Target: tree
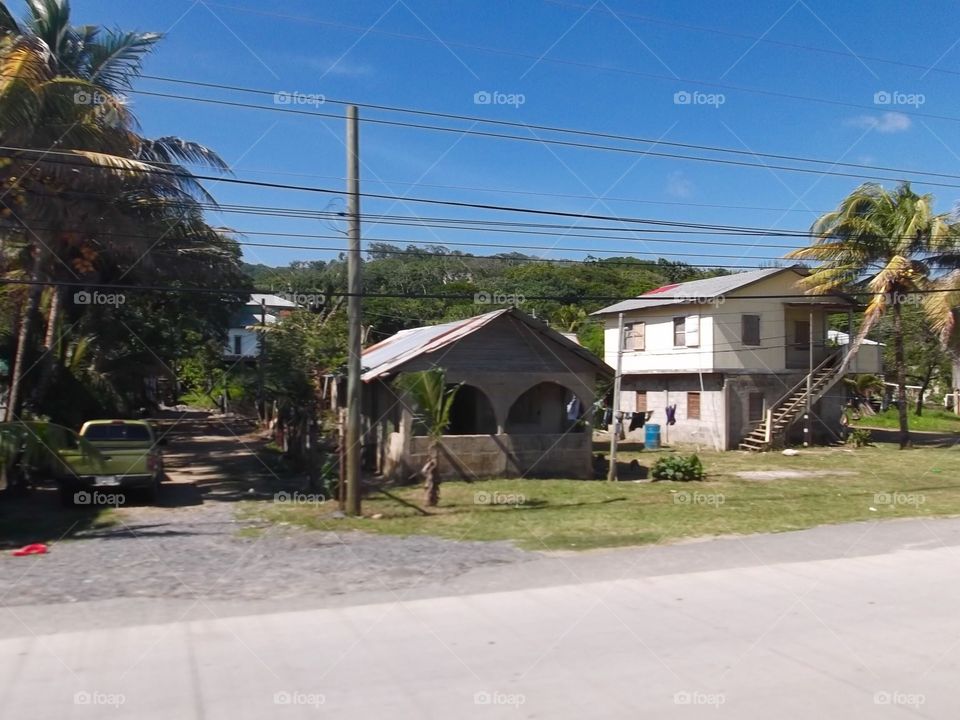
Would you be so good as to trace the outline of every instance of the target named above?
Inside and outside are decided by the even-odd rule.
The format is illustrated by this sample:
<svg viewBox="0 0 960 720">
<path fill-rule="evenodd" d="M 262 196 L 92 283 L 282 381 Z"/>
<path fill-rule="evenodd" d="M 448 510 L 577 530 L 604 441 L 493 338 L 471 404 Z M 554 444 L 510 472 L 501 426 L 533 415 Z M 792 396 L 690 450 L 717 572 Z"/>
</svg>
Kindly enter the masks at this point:
<svg viewBox="0 0 960 720">
<path fill-rule="evenodd" d="M 933 213 L 934 198 L 930 195 L 917 195 L 906 182 L 891 192 L 876 184 L 868 183 L 859 187 L 843 200 L 836 209 L 821 216 L 811 227 L 812 245 L 790 252 L 787 257 L 821 262 L 800 284 L 810 293 L 819 294 L 841 289 L 864 288 L 870 296 L 860 331 L 841 367 L 843 371 L 870 331 L 889 309 L 892 313 L 892 336 L 899 397 L 900 448 L 910 446 L 909 426 L 905 401 L 907 370 L 904 349 L 903 307 L 911 293 L 931 289 L 937 269 L 957 255 L 957 226 L 952 215 Z"/>
<path fill-rule="evenodd" d="M 439 500 L 439 448 L 444 434 L 450 423 L 451 408 L 460 385 L 447 387 L 445 380 L 445 372 L 441 369 L 429 370 L 400 374 L 394 382 L 396 387 L 411 398 L 415 405 L 416 419 L 423 424 L 429 439 L 428 458 L 421 471 L 424 478 L 425 504 L 432 507 L 437 505 Z"/>
<path fill-rule="evenodd" d="M 855 395 L 855 401 L 857 404 L 857 409 L 868 414 L 875 414 L 869 402 L 874 393 L 883 392 L 885 385 L 882 377 L 871 374 L 859 374 L 852 377 L 845 378 L 845 382 Z"/>
<path fill-rule="evenodd" d="M 4 191 L 0 212 L 4 234 L 22 243 L 23 274 L 32 284 L 21 306 L 7 414 L 8 420 L 18 416 L 23 399 L 22 384 L 46 282 L 63 277 L 72 281 L 94 275 L 104 249 L 125 246 L 118 236 L 126 227 L 126 247 L 139 261 L 167 231 L 179 239 L 204 222 L 199 212 L 180 222 L 179 211 L 188 216 L 198 200 L 214 202 L 181 163 L 202 164 L 225 171 L 224 162 L 204 146 L 170 137 L 151 140 L 139 136 L 136 122 L 119 93 L 128 88 L 140 72 L 142 61 L 161 37 L 153 33 L 127 33 L 71 24 L 68 0 L 27 0 L 28 15 L 20 24 L 0 1 L 0 143 L 9 149 L 0 152 L 0 178 Z M 47 331 L 44 335 L 40 387 L 49 379 L 51 355 L 62 308 L 64 291 L 55 289 L 47 291 Z M 157 222 L 143 222 L 145 214 Z"/>
</svg>

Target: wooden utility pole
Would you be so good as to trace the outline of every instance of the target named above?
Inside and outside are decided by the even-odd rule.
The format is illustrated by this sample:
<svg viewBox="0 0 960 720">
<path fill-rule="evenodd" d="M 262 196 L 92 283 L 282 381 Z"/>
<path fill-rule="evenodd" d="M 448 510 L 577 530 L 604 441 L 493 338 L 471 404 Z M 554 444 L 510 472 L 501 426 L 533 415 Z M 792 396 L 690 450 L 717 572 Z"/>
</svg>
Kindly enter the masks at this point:
<svg viewBox="0 0 960 720">
<path fill-rule="evenodd" d="M 361 513 L 361 444 L 362 440 L 361 397 L 361 377 L 362 327 L 360 227 L 359 153 L 358 108 L 351 104 L 346 110 L 347 187 L 348 245 L 348 324 L 349 328 L 348 353 L 346 460 L 347 514 L 358 517 Z"/>
<path fill-rule="evenodd" d="M 808 317 L 808 373 L 806 387 L 806 404 L 804 420 L 804 447 L 812 447 L 812 390 L 814 366 L 814 312 L 810 309 Z"/>
<path fill-rule="evenodd" d="M 617 450 L 620 428 L 620 404 L 622 361 L 624 341 L 624 317 L 622 311 L 618 316 L 618 340 L 617 351 L 616 372 L 614 382 L 612 417 L 613 424 L 611 433 L 609 465 L 607 481 L 617 481 Z"/>
<path fill-rule="evenodd" d="M 257 401 L 258 415 L 261 423 L 266 423 L 266 403 L 264 389 L 264 383 L 266 344 L 266 299 L 261 297 L 260 320 L 260 329 L 258 333 L 258 347 L 257 370 L 258 380 Z"/>
</svg>

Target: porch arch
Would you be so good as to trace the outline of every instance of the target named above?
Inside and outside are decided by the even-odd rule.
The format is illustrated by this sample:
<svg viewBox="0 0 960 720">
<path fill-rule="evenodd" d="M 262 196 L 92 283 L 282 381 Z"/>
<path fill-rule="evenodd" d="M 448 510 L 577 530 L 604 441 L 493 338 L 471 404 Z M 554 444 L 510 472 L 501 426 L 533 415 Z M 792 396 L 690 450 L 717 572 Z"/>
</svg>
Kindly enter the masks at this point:
<svg viewBox="0 0 960 720">
<path fill-rule="evenodd" d="M 518 396 L 510 406 L 505 425 L 505 432 L 509 434 L 562 434 L 571 430 L 577 421 L 584 413 L 583 403 L 574 391 L 559 383 L 552 381 L 541 381 L 530 387 Z M 580 408 L 575 419 L 568 418 L 568 404 L 572 398 L 578 398 Z"/>
</svg>

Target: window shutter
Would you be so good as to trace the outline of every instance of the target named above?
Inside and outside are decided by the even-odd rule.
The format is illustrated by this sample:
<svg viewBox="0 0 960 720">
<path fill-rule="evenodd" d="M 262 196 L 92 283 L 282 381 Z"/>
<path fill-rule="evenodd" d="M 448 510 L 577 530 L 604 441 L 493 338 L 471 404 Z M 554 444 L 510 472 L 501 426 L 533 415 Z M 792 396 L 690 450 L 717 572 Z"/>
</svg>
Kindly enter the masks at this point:
<svg viewBox="0 0 960 720">
<path fill-rule="evenodd" d="M 760 346 L 760 315 L 742 315 L 742 335 L 741 339 L 743 345 Z"/>
<path fill-rule="evenodd" d="M 634 323 L 634 339 L 635 345 L 634 349 L 642 351 L 645 350 L 645 322 Z"/>
<path fill-rule="evenodd" d="M 647 412 L 647 395 L 646 391 L 637 391 L 635 399 L 635 412 Z"/>
<path fill-rule="evenodd" d="M 701 417 L 701 396 L 700 392 L 687 392 L 687 418 L 693 420 L 699 420 Z"/>
<path fill-rule="evenodd" d="M 699 347 L 699 335 L 700 317 L 697 315 L 686 316 L 685 323 L 685 343 L 686 347 Z"/>
</svg>

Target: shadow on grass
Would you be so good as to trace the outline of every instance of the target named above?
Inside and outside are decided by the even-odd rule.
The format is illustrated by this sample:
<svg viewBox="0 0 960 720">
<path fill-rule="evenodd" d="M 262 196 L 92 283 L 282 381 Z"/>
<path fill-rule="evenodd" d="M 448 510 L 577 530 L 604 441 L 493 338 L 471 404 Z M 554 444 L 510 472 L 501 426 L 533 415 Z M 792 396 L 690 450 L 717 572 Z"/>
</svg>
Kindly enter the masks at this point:
<svg viewBox="0 0 960 720">
<path fill-rule="evenodd" d="M 91 507 L 63 508 L 60 503 L 57 491 L 52 488 L 40 488 L 21 496 L 0 498 L 0 549 L 7 550 L 33 543 L 51 543 L 64 539 L 68 539 L 101 526 L 107 526 L 111 520 L 102 518 L 106 508 Z"/>
</svg>

